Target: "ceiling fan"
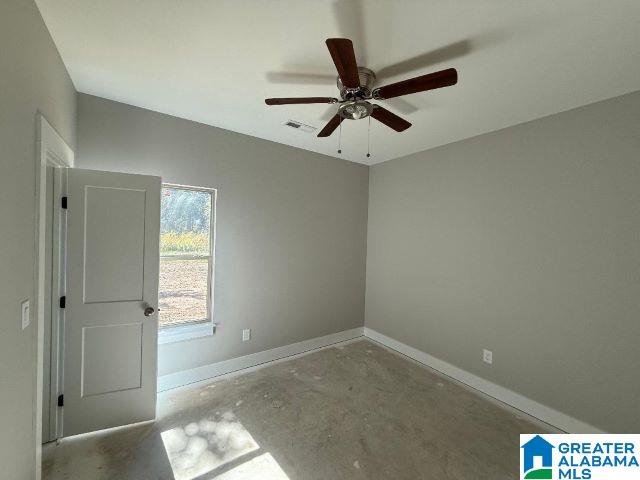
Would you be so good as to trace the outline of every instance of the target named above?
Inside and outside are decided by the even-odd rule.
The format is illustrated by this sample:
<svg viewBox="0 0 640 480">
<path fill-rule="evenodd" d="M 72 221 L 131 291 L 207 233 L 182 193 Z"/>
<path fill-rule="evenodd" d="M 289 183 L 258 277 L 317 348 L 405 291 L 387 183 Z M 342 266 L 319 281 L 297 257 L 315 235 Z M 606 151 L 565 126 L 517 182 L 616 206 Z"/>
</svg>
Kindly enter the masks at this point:
<svg viewBox="0 0 640 480">
<path fill-rule="evenodd" d="M 269 98 L 264 101 L 268 105 L 307 104 L 321 103 L 326 104 L 338 104 L 337 112 L 319 133 L 317 137 L 328 137 L 335 131 L 344 119 L 357 120 L 370 116 L 398 132 L 402 132 L 411 126 L 409 122 L 391 112 L 380 105 L 370 103 L 369 100 L 383 100 L 419 92 L 455 85 L 457 81 L 457 70 L 451 68 L 379 87 L 374 88 L 376 76 L 372 70 L 357 66 L 352 41 L 345 38 L 329 38 L 326 43 L 338 73 L 337 84 L 341 98 L 330 97 Z"/>
</svg>

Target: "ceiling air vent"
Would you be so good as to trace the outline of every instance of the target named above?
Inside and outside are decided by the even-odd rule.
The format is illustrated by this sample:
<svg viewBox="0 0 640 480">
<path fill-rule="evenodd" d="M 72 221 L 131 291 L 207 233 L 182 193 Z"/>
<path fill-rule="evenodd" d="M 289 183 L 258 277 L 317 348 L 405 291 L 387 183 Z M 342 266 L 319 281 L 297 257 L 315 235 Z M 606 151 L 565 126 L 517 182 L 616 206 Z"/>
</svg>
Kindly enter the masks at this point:
<svg viewBox="0 0 640 480">
<path fill-rule="evenodd" d="M 294 120 L 289 120 L 282 125 L 292 128 L 309 133 L 314 131 L 317 129 L 314 127 Z"/>
</svg>

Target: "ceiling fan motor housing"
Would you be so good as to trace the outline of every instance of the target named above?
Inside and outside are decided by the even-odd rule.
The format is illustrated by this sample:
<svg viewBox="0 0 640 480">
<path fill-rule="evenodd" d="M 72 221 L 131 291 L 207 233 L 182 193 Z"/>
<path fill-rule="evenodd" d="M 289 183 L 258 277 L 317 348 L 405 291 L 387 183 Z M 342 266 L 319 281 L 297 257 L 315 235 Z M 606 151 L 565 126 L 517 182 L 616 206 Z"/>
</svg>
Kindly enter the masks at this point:
<svg viewBox="0 0 640 480">
<path fill-rule="evenodd" d="M 343 85 L 339 76 L 337 79 L 337 84 L 342 100 L 337 113 L 344 119 L 357 120 L 369 116 L 373 109 L 373 105 L 366 100 L 371 98 L 372 92 L 376 77 L 374 72 L 367 68 L 363 67 L 358 67 L 359 80 L 360 86 L 357 88 L 348 88 Z"/>
<path fill-rule="evenodd" d="M 376 77 L 375 73 L 370 69 L 363 67 L 358 67 L 359 80 L 360 86 L 357 88 L 348 88 L 343 85 L 340 77 L 337 77 L 337 86 L 340 92 L 340 95 L 343 100 L 353 100 L 370 99 L 372 94 L 373 87 L 375 83 Z"/>
</svg>

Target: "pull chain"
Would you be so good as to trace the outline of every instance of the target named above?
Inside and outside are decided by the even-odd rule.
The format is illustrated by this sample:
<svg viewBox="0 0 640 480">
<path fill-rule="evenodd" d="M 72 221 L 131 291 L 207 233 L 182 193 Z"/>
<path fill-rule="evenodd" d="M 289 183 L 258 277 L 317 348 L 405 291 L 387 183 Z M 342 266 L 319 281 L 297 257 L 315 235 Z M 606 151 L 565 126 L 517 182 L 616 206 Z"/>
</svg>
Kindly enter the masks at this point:
<svg viewBox="0 0 640 480">
<path fill-rule="evenodd" d="M 339 124 L 339 135 L 338 140 L 339 138 L 338 145 L 338 153 L 340 154 L 342 153 L 341 148 L 341 141 L 342 123 L 342 117 L 340 117 Z"/>
<path fill-rule="evenodd" d="M 367 152 L 366 157 L 369 158 L 370 156 L 370 131 L 371 121 L 371 117 L 369 114 L 368 119 L 368 133 Z"/>
</svg>

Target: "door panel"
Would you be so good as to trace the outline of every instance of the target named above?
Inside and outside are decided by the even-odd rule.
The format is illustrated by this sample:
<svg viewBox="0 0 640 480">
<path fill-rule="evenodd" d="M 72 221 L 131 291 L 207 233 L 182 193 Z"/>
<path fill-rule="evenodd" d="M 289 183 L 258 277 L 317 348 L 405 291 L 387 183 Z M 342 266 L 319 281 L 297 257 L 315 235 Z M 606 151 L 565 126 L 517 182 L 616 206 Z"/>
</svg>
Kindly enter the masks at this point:
<svg viewBox="0 0 640 480">
<path fill-rule="evenodd" d="M 84 267 L 84 303 L 95 303 L 143 300 L 143 292 L 145 229 L 144 219 L 146 198 L 145 191 L 119 188 L 107 188 L 95 186 L 85 186 L 85 253 L 86 257 Z"/>
<path fill-rule="evenodd" d="M 148 306 L 157 309 L 160 206 L 160 177 L 70 169 L 68 181 L 68 269 L 65 324 L 64 436 L 154 419 L 155 415 L 157 363 L 157 311 L 146 317 L 143 310 Z"/>
<path fill-rule="evenodd" d="M 86 327 L 83 330 L 82 357 L 82 397 L 139 388 L 142 384 L 142 364 L 141 359 L 143 326 L 140 322 L 135 324 Z M 113 345 L 118 345 L 118 357 L 113 356 Z"/>
</svg>

